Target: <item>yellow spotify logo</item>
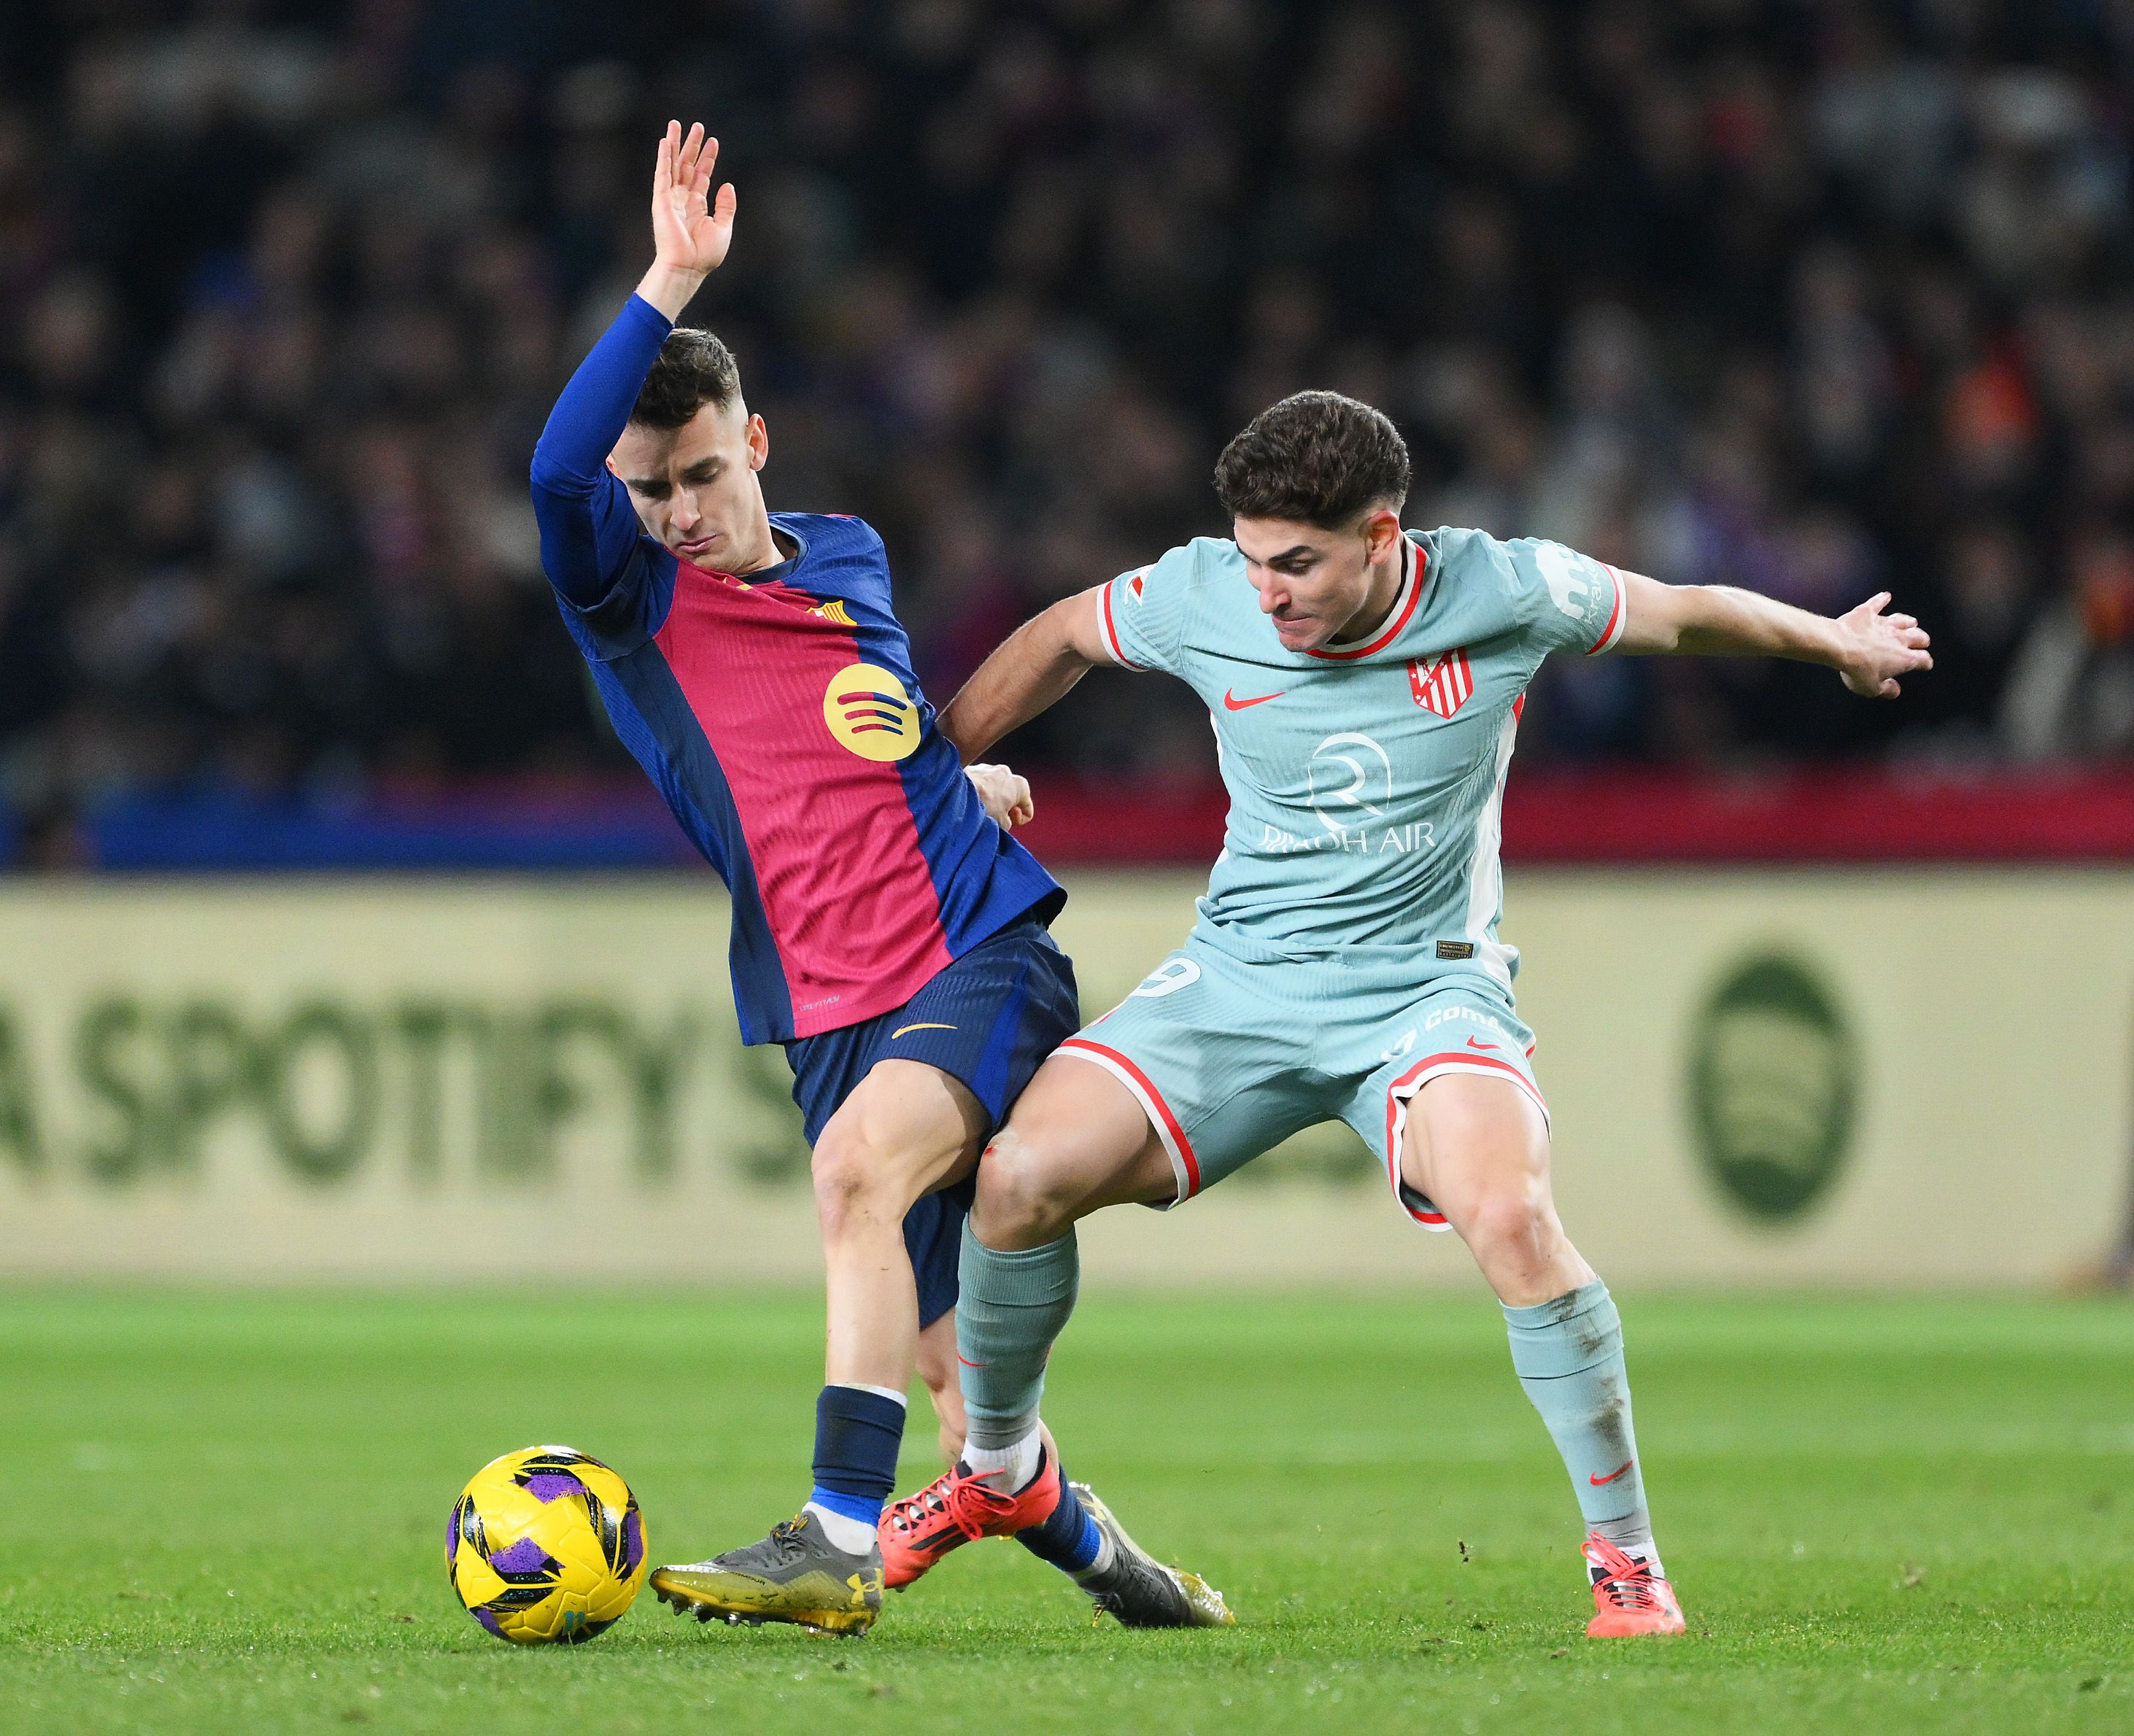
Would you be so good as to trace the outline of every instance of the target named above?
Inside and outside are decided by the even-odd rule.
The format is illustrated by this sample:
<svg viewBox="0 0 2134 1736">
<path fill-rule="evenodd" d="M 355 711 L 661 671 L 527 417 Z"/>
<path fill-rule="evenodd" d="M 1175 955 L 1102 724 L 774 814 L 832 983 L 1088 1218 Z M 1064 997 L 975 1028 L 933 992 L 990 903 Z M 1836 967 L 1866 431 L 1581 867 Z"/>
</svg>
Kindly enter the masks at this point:
<svg viewBox="0 0 2134 1736">
<path fill-rule="evenodd" d="M 841 744 L 859 756 L 875 761 L 896 761 L 909 756 L 920 744 L 920 716 L 899 678 L 887 669 L 866 663 L 856 663 L 840 671 L 831 681 L 823 697 L 824 718 L 831 732 Z"/>
</svg>

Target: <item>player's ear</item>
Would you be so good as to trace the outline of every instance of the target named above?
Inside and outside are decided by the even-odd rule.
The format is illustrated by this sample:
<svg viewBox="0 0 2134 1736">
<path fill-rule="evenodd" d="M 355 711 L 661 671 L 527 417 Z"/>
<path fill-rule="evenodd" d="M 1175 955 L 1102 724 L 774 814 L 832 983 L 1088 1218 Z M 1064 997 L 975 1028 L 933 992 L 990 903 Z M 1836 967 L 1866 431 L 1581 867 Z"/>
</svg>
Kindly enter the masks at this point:
<svg viewBox="0 0 2134 1736">
<path fill-rule="evenodd" d="M 1361 527 L 1366 543 L 1367 559 L 1374 561 L 1383 558 L 1395 544 L 1401 533 L 1398 513 L 1391 507 L 1380 507 L 1367 514 Z"/>
<path fill-rule="evenodd" d="M 760 412 L 751 415 L 747 427 L 746 436 L 750 469 L 760 471 L 767 461 L 769 444 L 767 426 Z"/>
</svg>

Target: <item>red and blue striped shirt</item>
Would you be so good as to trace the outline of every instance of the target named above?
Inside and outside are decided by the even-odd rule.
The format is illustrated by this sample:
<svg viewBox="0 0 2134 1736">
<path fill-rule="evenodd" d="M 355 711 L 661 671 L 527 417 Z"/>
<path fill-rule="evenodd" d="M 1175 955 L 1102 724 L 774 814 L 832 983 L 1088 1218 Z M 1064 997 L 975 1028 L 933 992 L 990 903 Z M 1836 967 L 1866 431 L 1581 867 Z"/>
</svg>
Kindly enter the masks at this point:
<svg viewBox="0 0 2134 1736">
<path fill-rule="evenodd" d="M 987 817 L 913 672 L 908 639 L 894 612 L 886 550 L 872 528 L 849 516 L 772 514 L 771 524 L 795 552 L 780 565 L 741 577 L 689 565 L 643 533 L 625 485 L 605 466 L 670 323 L 635 296 L 560 397 L 535 451 L 531 476 L 545 567 L 618 734 L 733 895 L 731 967 L 743 1041 L 789 1040 L 862 1021 L 901 1005 L 949 962 L 1026 914 L 1049 920 L 1065 896 L 1039 862 Z"/>
</svg>

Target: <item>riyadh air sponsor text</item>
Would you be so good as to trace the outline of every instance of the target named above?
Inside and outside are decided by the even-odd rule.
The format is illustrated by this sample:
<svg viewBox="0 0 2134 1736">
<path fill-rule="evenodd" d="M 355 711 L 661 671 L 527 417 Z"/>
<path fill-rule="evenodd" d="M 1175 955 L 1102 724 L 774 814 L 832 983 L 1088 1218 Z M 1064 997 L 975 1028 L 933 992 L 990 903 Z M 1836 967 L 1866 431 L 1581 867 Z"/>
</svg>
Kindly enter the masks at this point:
<svg viewBox="0 0 2134 1736">
<path fill-rule="evenodd" d="M 1389 756 L 1378 740 L 1359 732 L 1346 731 L 1327 735 L 1315 749 L 1306 768 L 1306 794 L 1320 832 L 1301 835 L 1266 822 L 1258 851 L 1268 855 L 1336 851 L 1365 856 L 1411 853 L 1431 849 L 1434 841 L 1433 822 L 1386 822 L 1387 810 L 1393 802 L 1393 773 Z"/>
<path fill-rule="evenodd" d="M 1336 851 L 1364 855 L 1413 852 L 1429 850 L 1433 845 L 1433 823 L 1429 822 L 1418 822 L 1383 828 L 1364 827 L 1330 829 L 1312 837 L 1301 837 L 1267 823 L 1259 847 L 1261 853 L 1277 855 Z"/>
</svg>

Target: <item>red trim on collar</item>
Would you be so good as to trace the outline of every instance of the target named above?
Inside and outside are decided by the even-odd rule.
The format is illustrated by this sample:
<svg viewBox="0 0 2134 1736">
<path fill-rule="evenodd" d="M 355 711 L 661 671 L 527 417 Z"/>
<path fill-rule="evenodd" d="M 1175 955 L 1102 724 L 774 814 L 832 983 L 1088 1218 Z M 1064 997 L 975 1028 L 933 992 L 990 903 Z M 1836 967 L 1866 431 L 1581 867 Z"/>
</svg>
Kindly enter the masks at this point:
<svg viewBox="0 0 2134 1736">
<path fill-rule="evenodd" d="M 1392 643 L 1405 628 L 1414 614 L 1423 590 L 1423 578 L 1427 557 L 1423 546 L 1406 537 L 1403 532 L 1403 539 L 1412 551 L 1406 601 L 1397 609 L 1394 617 L 1377 637 L 1362 647 L 1340 650 L 1310 649 L 1305 654 L 1327 660 L 1353 660 L 1374 653 Z"/>
</svg>

